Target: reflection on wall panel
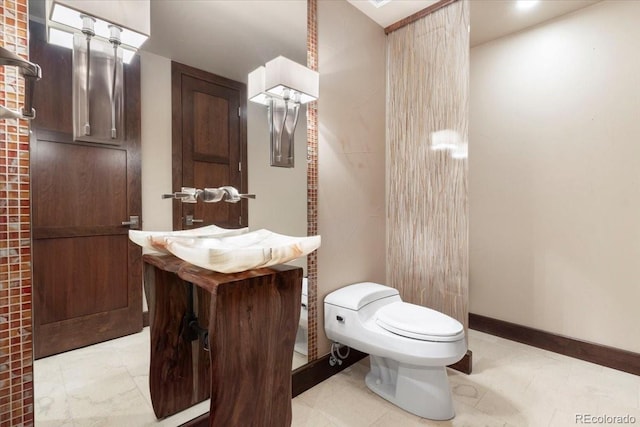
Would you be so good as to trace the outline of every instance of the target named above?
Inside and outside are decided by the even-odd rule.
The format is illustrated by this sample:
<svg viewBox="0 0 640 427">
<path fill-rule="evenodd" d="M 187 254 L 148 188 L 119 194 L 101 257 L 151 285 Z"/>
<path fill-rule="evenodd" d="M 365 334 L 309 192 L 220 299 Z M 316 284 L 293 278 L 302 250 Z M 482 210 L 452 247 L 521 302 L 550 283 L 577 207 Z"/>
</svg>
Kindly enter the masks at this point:
<svg viewBox="0 0 640 427">
<path fill-rule="evenodd" d="M 387 280 L 390 285 L 399 289 L 404 300 L 436 309 L 454 317 L 467 327 L 468 299 L 468 226 L 467 175 L 469 44 L 469 6 L 467 0 L 460 0 L 388 35 L 387 159 L 388 165 L 387 188 Z"/>
</svg>

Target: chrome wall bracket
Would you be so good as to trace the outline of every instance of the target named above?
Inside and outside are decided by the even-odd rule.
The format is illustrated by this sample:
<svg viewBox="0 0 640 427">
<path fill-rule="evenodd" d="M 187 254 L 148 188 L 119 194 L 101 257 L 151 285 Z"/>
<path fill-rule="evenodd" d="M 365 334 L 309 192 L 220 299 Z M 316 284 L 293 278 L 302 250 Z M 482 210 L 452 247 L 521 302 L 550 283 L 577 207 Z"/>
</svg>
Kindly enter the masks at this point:
<svg viewBox="0 0 640 427">
<path fill-rule="evenodd" d="M 20 110 L 13 110 L 0 105 L 0 119 L 25 119 L 30 120 L 35 118 L 36 112 L 33 106 L 33 97 L 35 86 L 35 82 L 41 78 L 41 69 L 39 65 L 28 61 L 16 54 L 0 46 L 0 65 L 9 66 L 15 66 L 19 68 L 21 74 L 25 80 L 24 107 Z"/>
</svg>

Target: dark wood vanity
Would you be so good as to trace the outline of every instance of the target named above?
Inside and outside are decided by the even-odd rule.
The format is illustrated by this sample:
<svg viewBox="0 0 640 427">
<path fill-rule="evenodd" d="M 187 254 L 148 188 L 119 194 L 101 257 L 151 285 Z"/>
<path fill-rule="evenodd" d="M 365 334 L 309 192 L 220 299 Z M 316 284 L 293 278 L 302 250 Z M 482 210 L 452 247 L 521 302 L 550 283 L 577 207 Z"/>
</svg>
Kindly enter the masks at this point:
<svg viewBox="0 0 640 427">
<path fill-rule="evenodd" d="M 197 267 L 170 255 L 149 255 L 144 255 L 144 285 L 149 305 L 151 344 L 150 385 L 153 408 L 158 419 L 169 416 L 211 397 L 209 425 L 218 427 L 243 426 L 289 426 L 291 422 L 291 362 L 300 312 L 302 268 L 282 265 L 230 274 L 219 273 Z"/>
</svg>

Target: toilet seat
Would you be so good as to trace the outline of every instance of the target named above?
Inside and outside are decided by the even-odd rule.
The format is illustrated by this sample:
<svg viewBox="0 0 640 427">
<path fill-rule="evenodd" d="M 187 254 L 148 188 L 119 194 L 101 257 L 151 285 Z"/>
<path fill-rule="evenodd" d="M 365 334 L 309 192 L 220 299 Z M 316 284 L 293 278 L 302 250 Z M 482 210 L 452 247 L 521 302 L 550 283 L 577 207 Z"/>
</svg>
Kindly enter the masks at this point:
<svg viewBox="0 0 640 427">
<path fill-rule="evenodd" d="M 440 312 L 425 307 L 403 302 L 395 302 L 382 307 L 376 314 L 376 323 L 385 330 L 406 337 L 424 341 L 447 342 L 457 341 L 464 337 L 464 329 L 462 324 L 456 320 Z"/>
</svg>

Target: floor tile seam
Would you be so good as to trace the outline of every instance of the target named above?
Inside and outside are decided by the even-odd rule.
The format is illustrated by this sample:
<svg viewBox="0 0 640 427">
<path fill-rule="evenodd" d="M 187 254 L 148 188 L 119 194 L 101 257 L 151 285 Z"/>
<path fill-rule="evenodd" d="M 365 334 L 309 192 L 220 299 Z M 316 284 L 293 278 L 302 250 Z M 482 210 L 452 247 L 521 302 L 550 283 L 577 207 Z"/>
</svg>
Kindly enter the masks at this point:
<svg viewBox="0 0 640 427">
<path fill-rule="evenodd" d="M 148 408 L 150 409 L 151 413 L 155 413 L 152 403 L 147 398 L 147 397 L 144 392 L 135 380 L 136 377 L 132 377 L 132 379 L 143 399 Z"/>
</svg>

